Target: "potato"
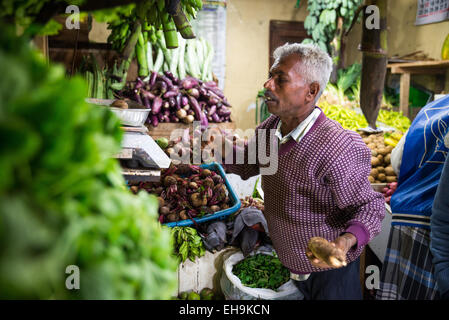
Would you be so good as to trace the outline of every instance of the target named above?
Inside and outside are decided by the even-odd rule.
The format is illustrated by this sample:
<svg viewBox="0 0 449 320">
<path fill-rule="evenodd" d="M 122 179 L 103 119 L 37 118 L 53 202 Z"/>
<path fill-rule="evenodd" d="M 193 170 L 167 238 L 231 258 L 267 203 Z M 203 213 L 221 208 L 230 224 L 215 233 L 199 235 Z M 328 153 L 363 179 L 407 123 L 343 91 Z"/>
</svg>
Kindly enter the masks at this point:
<svg viewBox="0 0 449 320">
<path fill-rule="evenodd" d="M 383 147 L 379 149 L 378 148 L 377 152 L 382 155 L 385 156 L 388 154 L 389 154 L 389 152 L 387 148 Z"/>
<path fill-rule="evenodd" d="M 375 157 L 378 155 L 377 151 L 375 150 L 371 150 L 371 155 Z"/>
<path fill-rule="evenodd" d="M 377 180 L 375 180 L 374 183 L 379 184 L 377 183 L 381 183 L 381 181 Z"/>
<path fill-rule="evenodd" d="M 371 150 L 376 149 L 376 144 L 372 143 L 370 143 L 366 146 L 368 146 L 368 148 L 373 149 Z"/>
<path fill-rule="evenodd" d="M 362 141 L 363 139 L 364 143 L 368 144 L 370 141 L 370 139 L 368 138 L 363 138 Z"/>
<path fill-rule="evenodd" d="M 327 240 L 323 238 L 319 237 L 312 237 L 308 243 L 308 247 L 315 257 L 326 263 L 331 266 L 336 267 L 341 267 L 347 265 L 346 258 L 344 252 L 340 249 L 334 246 Z"/>
<path fill-rule="evenodd" d="M 388 144 L 385 148 L 389 151 L 390 154 L 393 149 L 393 147 L 389 145 Z"/>
<path fill-rule="evenodd" d="M 376 168 L 379 174 L 380 173 L 385 173 L 385 167 L 381 166 L 380 166 L 376 167 Z"/>
<path fill-rule="evenodd" d="M 377 157 L 379 161 L 379 165 L 382 165 L 384 160 L 382 155 L 380 154 L 379 153 Z"/>
<path fill-rule="evenodd" d="M 397 177 L 395 176 L 386 176 L 386 182 L 388 183 L 395 182 L 397 181 Z"/>
<path fill-rule="evenodd" d="M 391 162 L 391 155 L 389 152 L 386 156 L 385 154 L 384 161 L 385 164 L 390 164 Z"/>
<path fill-rule="evenodd" d="M 377 177 L 379 173 L 377 169 L 376 168 L 372 168 L 370 174 L 370 176 L 374 177 L 372 178 L 377 178 Z"/>
<path fill-rule="evenodd" d="M 372 167 L 376 167 L 380 165 L 381 164 L 378 158 L 377 157 L 373 157 L 372 155 L 371 159 L 371 163 Z"/>
<path fill-rule="evenodd" d="M 384 173 L 380 173 L 382 174 L 379 174 L 377 178 L 378 178 L 379 181 L 384 182 L 386 181 L 386 175 Z"/>
<path fill-rule="evenodd" d="M 370 183 L 374 183 L 375 182 L 375 178 L 370 175 L 369 177 L 368 175 L 368 179 Z"/>
<path fill-rule="evenodd" d="M 385 168 L 385 172 L 386 176 L 396 176 L 396 175 L 392 167 L 393 166 L 388 166 Z"/>
</svg>

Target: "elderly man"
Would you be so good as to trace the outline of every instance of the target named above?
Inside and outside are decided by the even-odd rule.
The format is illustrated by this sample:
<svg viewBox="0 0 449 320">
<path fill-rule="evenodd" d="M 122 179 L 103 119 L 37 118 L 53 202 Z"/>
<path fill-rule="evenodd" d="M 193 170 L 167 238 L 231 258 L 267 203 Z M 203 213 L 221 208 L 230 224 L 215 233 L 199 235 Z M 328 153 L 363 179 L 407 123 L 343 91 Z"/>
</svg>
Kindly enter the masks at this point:
<svg viewBox="0 0 449 320">
<path fill-rule="evenodd" d="M 328 118 L 315 104 L 326 86 L 332 69 L 332 61 L 328 55 L 314 45 L 286 44 L 274 50 L 275 61 L 270 70 L 270 76 L 264 85 L 266 101 L 271 116 L 259 126 L 253 139 L 257 140 L 261 130 L 275 130 L 278 141 L 278 150 L 270 150 L 267 145 L 267 152 L 278 152 L 278 170 L 272 175 L 262 175 L 262 187 L 264 192 L 265 214 L 271 239 L 281 262 L 291 271 L 291 276 L 306 299 L 362 299 L 359 275 L 359 257 L 365 245 L 380 232 L 381 222 L 385 213 L 385 205 L 381 194 L 373 191 L 368 180 L 371 167 L 370 161 L 371 153 L 358 134 L 344 129 L 336 122 Z M 342 258 L 349 264 L 339 268 L 315 257 L 308 248 L 308 241 L 313 237 L 321 237 L 330 241 L 335 250 L 336 259 Z M 246 179 L 260 173 L 260 164 L 224 164 L 228 172 L 237 174 Z M 246 142 L 245 152 L 249 149 Z"/>
</svg>

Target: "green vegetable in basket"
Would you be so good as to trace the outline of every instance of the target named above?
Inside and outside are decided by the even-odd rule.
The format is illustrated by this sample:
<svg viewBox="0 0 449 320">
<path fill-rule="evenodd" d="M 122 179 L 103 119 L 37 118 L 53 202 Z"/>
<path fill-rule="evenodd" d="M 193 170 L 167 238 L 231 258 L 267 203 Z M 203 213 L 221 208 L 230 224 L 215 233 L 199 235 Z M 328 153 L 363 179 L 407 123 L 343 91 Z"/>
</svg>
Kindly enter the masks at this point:
<svg viewBox="0 0 449 320">
<path fill-rule="evenodd" d="M 262 288 L 271 289 L 276 291 L 280 286 L 289 281 L 290 273 L 288 269 L 284 267 L 276 255 L 256 254 L 242 260 L 235 265 L 234 266 L 232 271 L 241 281 L 243 285 L 253 288 Z"/>
</svg>

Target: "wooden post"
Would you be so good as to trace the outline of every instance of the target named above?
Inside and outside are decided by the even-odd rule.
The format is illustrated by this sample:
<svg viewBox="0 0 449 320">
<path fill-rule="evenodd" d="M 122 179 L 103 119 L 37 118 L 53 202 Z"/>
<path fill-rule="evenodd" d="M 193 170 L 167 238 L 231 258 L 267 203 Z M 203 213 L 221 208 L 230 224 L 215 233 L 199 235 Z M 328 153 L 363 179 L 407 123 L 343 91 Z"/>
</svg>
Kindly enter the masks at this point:
<svg viewBox="0 0 449 320">
<path fill-rule="evenodd" d="M 376 121 L 381 105 L 383 91 L 386 72 L 387 60 L 387 0 L 365 0 L 365 6 L 374 5 L 379 9 L 379 29 L 368 29 L 364 22 L 362 25 L 362 41 L 358 49 L 362 52 L 362 69 L 360 95 L 360 106 L 365 117 L 370 127 L 376 130 Z M 364 9 L 363 21 L 367 21 L 368 15 Z"/>
<path fill-rule="evenodd" d="M 410 80 L 410 73 L 402 73 L 400 79 L 400 111 L 402 111 L 403 115 L 407 117 L 409 117 L 409 100 Z"/>
</svg>

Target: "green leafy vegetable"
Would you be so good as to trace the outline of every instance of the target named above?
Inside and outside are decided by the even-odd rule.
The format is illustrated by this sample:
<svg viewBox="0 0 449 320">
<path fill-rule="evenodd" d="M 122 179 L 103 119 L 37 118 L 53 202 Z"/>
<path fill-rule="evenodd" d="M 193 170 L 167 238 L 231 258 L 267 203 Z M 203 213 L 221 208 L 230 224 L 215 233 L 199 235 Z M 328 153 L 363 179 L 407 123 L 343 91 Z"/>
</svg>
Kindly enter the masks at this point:
<svg viewBox="0 0 449 320">
<path fill-rule="evenodd" d="M 2 26 L 0 37 L 0 68 L 4 72 L 0 91 L 0 212 L 0 298 L 30 299 L 168 299 L 176 289 L 177 281 L 176 275 L 177 261 L 172 257 L 173 243 L 169 231 L 157 222 L 158 203 L 156 198 L 145 193 L 134 195 L 128 191 L 118 162 L 111 156 L 119 151 L 122 134 L 119 121 L 110 110 L 85 104 L 86 83 L 79 77 L 67 79 L 61 66 L 48 65 L 40 54 L 30 49 L 29 39 L 17 38 L 14 31 Z M 68 290 L 66 286 L 66 267 L 76 265 L 80 272 L 80 290 Z"/>
<path fill-rule="evenodd" d="M 284 267 L 276 255 L 256 254 L 242 260 L 233 266 L 232 272 L 240 279 L 243 285 L 253 288 L 264 288 L 271 289 L 276 291 L 280 286 L 289 281 L 290 273 L 288 269 Z"/>
</svg>

